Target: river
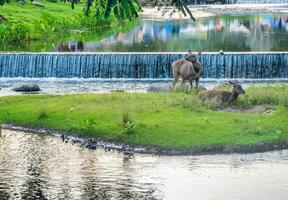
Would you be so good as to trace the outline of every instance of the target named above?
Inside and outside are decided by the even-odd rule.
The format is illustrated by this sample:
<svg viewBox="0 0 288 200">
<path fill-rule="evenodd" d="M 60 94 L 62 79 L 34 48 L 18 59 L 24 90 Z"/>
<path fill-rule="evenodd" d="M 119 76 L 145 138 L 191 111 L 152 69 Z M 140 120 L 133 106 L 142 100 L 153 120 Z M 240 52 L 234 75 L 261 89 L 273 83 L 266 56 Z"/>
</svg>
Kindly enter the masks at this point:
<svg viewBox="0 0 288 200">
<path fill-rule="evenodd" d="M 206 199 L 236 200 L 240 199 L 251 200 L 259 199 L 286 200 L 288 193 L 288 150 L 251 154 L 210 155 L 194 156 L 161 156 L 145 154 L 138 154 L 128 155 L 115 151 L 106 152 L 102 149 L 92 150 L 68 143 L 63 143 L 61 139 L 53 136 L 28 133 L 6 130 L 2 130 L 2 135 L 0 139 L 0 199 L 111 199 L 182 199 Z"/>
</svg>

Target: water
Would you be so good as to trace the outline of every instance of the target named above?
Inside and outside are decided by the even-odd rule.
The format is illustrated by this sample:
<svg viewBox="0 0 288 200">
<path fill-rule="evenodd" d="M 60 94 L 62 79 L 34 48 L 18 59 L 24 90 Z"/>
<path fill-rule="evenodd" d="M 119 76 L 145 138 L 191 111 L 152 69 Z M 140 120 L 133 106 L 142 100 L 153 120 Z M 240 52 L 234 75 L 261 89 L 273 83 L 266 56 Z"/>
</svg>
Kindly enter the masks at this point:
<svg viewBox="0 0 288 200">
<path fill-rule="evenodd" d="M 189 20 L 167 21 L 142 20 L 139 25 L 130 31 L 123 33 L 116 33 L 99 41 L 78 41 L 72 40 L 67 42 L 63 41 L 52 50 L 55 51 L 67 51 L 111 52 L 182 52 L 192 48 L 193 51 L 218 52 L 221 48 L 225 51 L 288 51 L 288 15 L 281 15 L 261 14 L 249 16 L 234 16 L 224 15 L 198 19 L 195 23 Z"/>
<path fill-rule="evenodd" d="M 94 93 L 126 92 L 131 93 L 161 92 L 167 92 L 171 90 L 172 84 L 172 79 L 136 79 L 132 80 L 122 79 L 81 79 L 77 78 L 69 79 L 45 78 L 0 78 L 0 96 L 20 95 L 24 93 L 18 92 L 13 91 L 13 89 L 23 85 L 32 85 L 37 84 L 41 89 L 41 91 L 35 94 L 49 94 L 56 95 L 71 94 Z M 251 85 L 255 86 L 256 85 L 263 86 L 267 84 L 277 84 L 288 83 L 288 79 L 237 79 L 240 84 L 245 88 L 251 86 Z M 208 89 L 214 88 L 216 84 L 228 83 L 229 79 L 201 79 L 199 85 L 200 87 L 204 87 Z M 186 83 L 187 88 L 189 83 Z"/>
<path fill-rule="evenodd" d="M 163 79 L 172 77 L 172 72 L 171 63 L 176 60 L 185 56 L 185 53 L 0 53 L 0 77 L 10 77 L 45 78 L 53 77 L 60 78 L 98 78 L 147 79 Z M 203 53 L 198 60 L 204 65 L 203 78 L 248 78 L 253 79 L 276 78 L 288 78 L 288 52 L 260 53 L 231 53 L 227 52 L 223 55 L 212 53 Z"/>
<path fill-rule="evenodd" d="M 67 143 L 62 143 L 61 139 L 50 136 L 3 130 L 0 140 L 0 199 L 45 199 L 157 199 L 198 199 L 220 199 L 225 200 L 233 199 L 238 200 L 243 199 L 248 200 L 263 199 L 267 200 L 271 199 L 286 200 L 288 193 L 288 150 L 254 154 L 244 154 L 196 156 L 162 156 L 135 154 L 130 157 L 116 151 L 106 152 L 100 149 L 96 150 L 90 150 Z"/>
</svg>

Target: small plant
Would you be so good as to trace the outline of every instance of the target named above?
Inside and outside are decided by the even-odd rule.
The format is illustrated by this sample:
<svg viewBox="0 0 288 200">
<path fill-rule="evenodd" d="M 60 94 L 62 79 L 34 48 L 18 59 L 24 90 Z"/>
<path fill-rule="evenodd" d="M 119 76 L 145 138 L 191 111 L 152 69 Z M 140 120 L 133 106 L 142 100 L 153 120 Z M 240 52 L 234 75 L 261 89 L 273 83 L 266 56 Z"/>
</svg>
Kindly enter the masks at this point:
<svg viewBox="0 0 288 200">
<path fill-rule="evenodd" d="M 128 121 L 128 122 L 122 125 L 122 131 L 121 133 L 125 135 L 132 135 L 135 131 L 136 126 L 134 121 Z"/>
<path fill-rule="evenodd" d="M 81 122 L 75 126 L 76 129 L 80 129 L 80 130 L 90 134 L 94 132 L 95 132 L 96 127 L 97 125 L 96 120 L 90 117 L 89 118 Z"/>
<path fill-rule="evenodd" d="M 125 135 L 132 135 L 135 131 L 136 125 L 135 123 L 131 118 L 128 111 L 124 111 L 122 114 L 122 118 L 121 125 L 122 129 L 121 133 Z"/>
</svg>

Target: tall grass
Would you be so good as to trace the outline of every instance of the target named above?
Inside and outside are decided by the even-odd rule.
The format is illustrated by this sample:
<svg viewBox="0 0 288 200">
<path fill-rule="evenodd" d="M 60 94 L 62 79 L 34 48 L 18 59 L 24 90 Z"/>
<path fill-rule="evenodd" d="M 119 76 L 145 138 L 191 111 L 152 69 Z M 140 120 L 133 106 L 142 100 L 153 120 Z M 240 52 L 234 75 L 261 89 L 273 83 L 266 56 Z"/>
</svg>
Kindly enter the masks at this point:
<svg viewBox="0 0 288 200">
<path fill-rule="evenodd" d="M 61 34 L 61 38 L 69 38 L 73 32 L 73 38 L 81 36 L 86 38 L 87 32 L 94 33 L 88 36 L 94 35 L 93 39 L 98 38 L 104 33 L 111 34 L 120 30 L 123 32 L 130 29 L 135 26 L 135 23 L 117 21 L 117 20 L 113 18 L 105 20 L 98 19 L 96 20 L 94 16 L 84 16 L 81 9 L 78 9 L 74 12 L 68 5 L 64 5 L 61 3 L 50 3 L 46 1 L 42 1 L 45 6 L 43 9 L 38 9 L 32 6 L 26 4 L 22 7 L 13 3 L 6 5 L 3 11 L 0 9 L 1 14 L 9 16 L 4 22 L 0 24 L 0 45 L 7 46 L 10 44 L 21 43 L 29 41 L 35 41 L 45 39 L 45 40 L 59 38 L 59 34 Z M 15 15 L 13 14 L 16 10 L 20 12 Z"/>
<path fill-rule="evenodd" d="M 238 102 L 237 102 L 239 106 L 250 106 L 258 104 L 262 104 L 279 106 L 283 106 L 288 107 L 288 89 L 287 85 L 283 84 L 277 84 L 275 85 L 271 85 L 259 87 L 260 86 L 252 86 L 247 88 L 246 91 L 246 95 L 240 97 Z"/>
<path fill-rule="evenodd" d="M 46 118 L 48 116 L 47 109 L 47 102 L 44 102 L 40 104 L 39 109 L 37 115 L 38 119 Z"/>
</svg>

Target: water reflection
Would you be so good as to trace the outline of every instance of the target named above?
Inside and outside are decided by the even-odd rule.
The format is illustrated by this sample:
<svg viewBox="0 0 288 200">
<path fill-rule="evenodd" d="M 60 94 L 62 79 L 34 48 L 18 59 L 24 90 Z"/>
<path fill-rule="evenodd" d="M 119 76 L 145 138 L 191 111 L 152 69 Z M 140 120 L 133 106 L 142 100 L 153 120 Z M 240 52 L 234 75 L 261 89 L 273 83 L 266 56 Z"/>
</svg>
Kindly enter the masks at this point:
<svg viewBox="0 0 288 200">
<path fill-rule="evenodd" d="M 43 135 L 31 134 L 4 130 L 0 142 L 0 199 L 48 199 L 179 199 L 217 199 L 286 199 L 288 192 L 288 150 L 265 153 L 242 155 L 182 156 L 169 157 L 169 156 L 136 155 L 129 157 L 117 152 L 106 152 L 102 150 L 88 150 L 78 146 L 67 143 L 62 143 L 61 139 Z"/>
<path fill-rule="evenodd" d="M 54 51 L 137 51 L 186 51 L 187 49 L 207 51 L 218 51 L 222 49 L 225 51 L 288 51 L 288 16 L 261 15 L 259 16 L 219 16 L 200 19 L 195 23 L 188 21 L 155 21 L 143 20 L 138 27 L 126 33 L 117 33 L 98 42 L 77 42 L 73 41 L 59 45 Z M 80 48 L 75 48 L 75 46 L 80 46 Z"/>
</svg>

